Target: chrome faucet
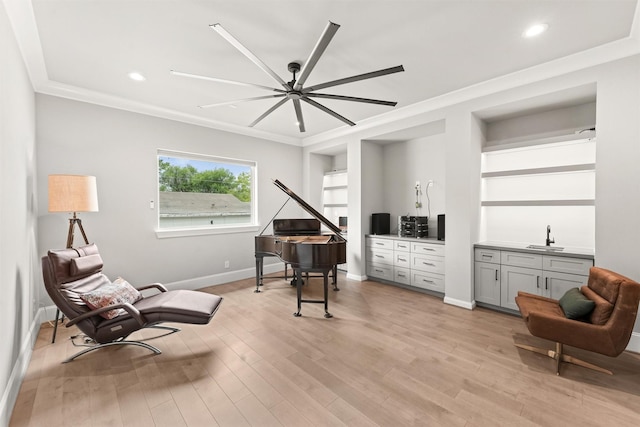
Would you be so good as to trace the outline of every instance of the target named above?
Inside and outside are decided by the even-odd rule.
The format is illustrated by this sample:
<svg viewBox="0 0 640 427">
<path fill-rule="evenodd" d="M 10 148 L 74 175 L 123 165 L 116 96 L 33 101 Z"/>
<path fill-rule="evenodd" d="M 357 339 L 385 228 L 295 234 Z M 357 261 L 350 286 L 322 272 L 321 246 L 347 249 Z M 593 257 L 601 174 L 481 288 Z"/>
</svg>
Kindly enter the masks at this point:
<svg viewBox="0 0 640 427">
<path fill-rule="evenodd" d="M 547 227 L 546 245 L 546 246 L 550 246 L 551 243 L 555 243 L 555 241 L 554 239 L 550 239 L 550 235 L 551 229 L 549 224 Z"/>
</svg>

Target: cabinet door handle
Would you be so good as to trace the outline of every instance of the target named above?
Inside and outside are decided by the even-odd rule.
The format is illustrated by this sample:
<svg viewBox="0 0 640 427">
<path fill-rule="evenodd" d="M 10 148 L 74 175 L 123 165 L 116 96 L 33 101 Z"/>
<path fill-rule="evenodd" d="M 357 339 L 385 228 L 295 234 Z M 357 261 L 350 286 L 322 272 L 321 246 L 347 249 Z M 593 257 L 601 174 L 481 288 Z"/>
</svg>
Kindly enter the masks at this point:
<svg viewBox="0 0 640 427">
<path fill-rule="evenodd" d="M 498 281 L 498 271 L 496 268 L 495 273 L 495 280 Z"/>
<path fill-rule="evenodd" d="M 406 258 L 402 257 L 398 257 L 398 260 L 401 261 L 406 262 Z"/>
<path fill-rule="evenodd" d="M 548 290 L 549 289 L 548 284 L 548 277 L 545 277 L 545 290 Z"/>
<path fill-rule="evenodd" d="M 379 245 L 383 245 L 385 244 L 381 242 L 377 242 L 374 244 Z"/>
<path fill-rule="evenodd" d="M 428 251 L 435 251 L 435 249 L 429 248 L 423 248 L 423 250 Z"/>
<path fill-rule="evenodd" d="M 406 277 L 404 273 L 399 272 L 398 275 L 400 277 Z"/>
<path fill-rule="evenodd" d="M 486 254 L 482 254 L 482 257 L 485 258 L 492 258 L 492 255 Z"/>
<path fill-rule="evenodd" d="M 539 282 L 540 276 L 536 276 L 536 286 L 539 290 L 540 287 Z"/>
<path fill-rule="evenodd" d="M 423 279 L 423 282 L 428 283 L 433 283 L 431 284 L 435 283 L 435 282 L 431 280 Z"/>
<path fill-rule="evenodd" d="M 435 265 L 431 263 L 423 262 L 424 265 L 432 266 L 436 266 Z"/>
</svg>

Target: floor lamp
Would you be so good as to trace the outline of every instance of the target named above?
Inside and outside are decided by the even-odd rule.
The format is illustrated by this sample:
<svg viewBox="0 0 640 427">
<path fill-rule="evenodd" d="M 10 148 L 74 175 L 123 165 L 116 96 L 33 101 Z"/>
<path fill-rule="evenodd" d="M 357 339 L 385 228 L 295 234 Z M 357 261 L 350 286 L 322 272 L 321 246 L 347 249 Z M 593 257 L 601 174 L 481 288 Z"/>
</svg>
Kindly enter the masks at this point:
<svg viewBox="0 0 640 427">
<path fill-rule="evenodd" d="M 77 224 L 86 245 L 89 243 L 82 225 L 81 219 L 77 217 L 77 212 L 98 212 L 98 205 L 96 179 L 94 176 L 73 175 L 60 175 L 49 175 L 48 180 L 48 193 L 49 197 L 48 212 L 63 212 L 72 213 L 72 217 L 69 220 L 69 224 L 66 247 L 69 248 L 73 247 L 74 241 L 74 231 Z M 57 308 L 56 313 L 52 342 L 55 342 L 60 311 Z M 59 320 L 63 321 L 63 317 Z"/>
</svg>

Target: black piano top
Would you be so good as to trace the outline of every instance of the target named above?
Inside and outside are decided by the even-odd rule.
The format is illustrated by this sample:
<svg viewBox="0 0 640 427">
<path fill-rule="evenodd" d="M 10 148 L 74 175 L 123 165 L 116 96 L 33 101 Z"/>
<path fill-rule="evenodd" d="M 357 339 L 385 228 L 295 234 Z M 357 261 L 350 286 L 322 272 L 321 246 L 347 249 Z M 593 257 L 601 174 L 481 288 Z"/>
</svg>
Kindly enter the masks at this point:
<svg viewBox="0 0 640 427">
<path fill-rule="evenodd" d="M 274 182 L 275 185 L 292 198 L 306 211 L 323 224 L 328 228 L 335 233 L 338 239 L 346 241 L 341 234 L 341 229 L 326 218 L 312 207 L 280 181 L 276 179 Z"/>
<path fill-rule="evenodd" d="M 306 218 L 302 219 L 273 219 L 273 229 L 274 235 L 316 235 L 320 234 L 321 222 L 317 219 Z"/>
</svg>

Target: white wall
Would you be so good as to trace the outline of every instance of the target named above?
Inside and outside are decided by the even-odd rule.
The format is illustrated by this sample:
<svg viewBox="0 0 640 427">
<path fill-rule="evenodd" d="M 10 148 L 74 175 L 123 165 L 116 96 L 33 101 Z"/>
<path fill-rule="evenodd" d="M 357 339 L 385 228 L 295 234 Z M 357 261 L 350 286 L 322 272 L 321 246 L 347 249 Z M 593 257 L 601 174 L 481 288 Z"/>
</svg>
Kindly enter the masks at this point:
<svg viewBox="0 0 640 427">
<path fill-rule="evenodd" d="M 0 355 L 0 425 L 8 425 L 11 413 L 39 328 L 37 318 L 40 268 L 36 247 L 36 213 L 37 209 L 35 145 L 35 96 L 8 20 L 3 2 L 0 6 L 0 234 L 0 286 L 2 290 L 0 301 L 0 336 L 3 340 Z"/>
<path fill-rule="evenodd" d="M 640 213 L 640 56 L 616 62 L 602 67 L 599 73 L 598 86 L 597 123 L 598 140 L 596 147 L 596 264 L 618 272 L 640 282 L 640 259 L 639 255 L 640 229 L 638 223 Z M 636 318 L 635 330 L 638 335 L 635 351 L 640 351 L 640 318 Z"/>
<path fill-rule="evenodd" d="M 63 247 L 66 239 L 68 215 L 47 213 L 47 175 L 57 173 L 96 175 L 100 212 L 81 214 L 89 241 L 97 243 L 105 260 L 105 273 L 110 276 L 122 276 L 134 284 L 153 282 L 191 284 L 196 287 L 230 280 L 239 276 L 250 277 L 255 272 L 254 232 L 157 239 L 155 232 L 157 211 L 150 208 L 150 201 L 156 199 L 157 185 L 157 148 L 257 161 L 259 219 L 261 226 L 265 226 L 289 197 L 271 183 L 271 179 L 278 179 L 297 193 L 302 191 L 301 168 L 296 166 L 301 161 L 301 148 L 129 112 L 38 94 L 37 101 L 39 220 L 39 246 L 42 253 L 49 249 Z M 302 212 L 295 202 L 290 202 L 281 213 L 282 217 L 299 217 Z M 276 258 L 265 258 L 265 264 L 274 263 Z M 230 269 L 224 269 L 225 260 L 230 261 Z"/>
<path fill-rule="evenodd" d="M 445 213 L 445 163 L 444 163 L 446 143 L 444 133 L 402 142 L 397 142 L 383 146 L 384 165 L 386 178 L 383 187 L 387 207 L 391 215 L 391 234 L 397 233 L 397 219 L 398 215 L 429 216 L 428 231 L 428 237 L 437 237 L 437 215 Z M 421 208 L 415 209 L 416 197 L 415 185 L 419 180 L 421 188 L 419 199 L 422 204 Z M 428 180 L 433 180 L 433 186 L 427 187 Z"/>
</svg>

